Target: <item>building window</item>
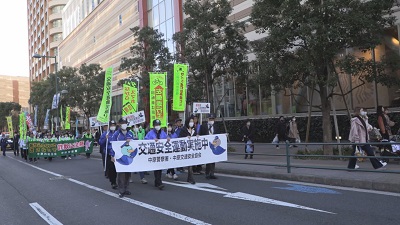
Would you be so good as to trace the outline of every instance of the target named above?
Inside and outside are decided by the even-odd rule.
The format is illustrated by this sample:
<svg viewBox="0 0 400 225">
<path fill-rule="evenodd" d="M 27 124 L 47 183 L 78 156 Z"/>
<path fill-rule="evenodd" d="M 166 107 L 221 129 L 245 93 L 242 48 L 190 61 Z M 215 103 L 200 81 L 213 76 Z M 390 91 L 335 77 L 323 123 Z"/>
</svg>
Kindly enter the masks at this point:
<svg viewBox="0 0 400 225">
<path fill-rule="evenodd" d="M 65 6 L 56 6 L 51 9 L 52 14 L 59 13 L 61 12 L 64 7 Z"/>
<path fill-rule="evenodd" d="M 119 15 L 118 19 L 119 21 L 119 25 L 122 25 L 122 15 Z"/>
<path fill-rule="evenodd" d="M 62 39 L 62 35 L 63 34 L 60 33 L 52 35 L 53 41 L 54 42 L 63 40 Z"/>
<path fill-rule="evenodd" d="M 53 24 L 53 28 L 63 27 L 62 26 L 62 21 L 60 18 L 59 20 L 55 20 L 51 23 Z"/>
</svg>

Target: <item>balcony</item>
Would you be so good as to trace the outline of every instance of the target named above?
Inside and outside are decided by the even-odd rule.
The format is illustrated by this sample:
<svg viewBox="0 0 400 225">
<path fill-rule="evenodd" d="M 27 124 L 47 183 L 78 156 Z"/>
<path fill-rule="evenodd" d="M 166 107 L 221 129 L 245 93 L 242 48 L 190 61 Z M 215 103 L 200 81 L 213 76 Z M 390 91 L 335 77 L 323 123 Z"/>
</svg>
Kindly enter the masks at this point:
<svg viewBox="0 0 400 225">
<path fill-rule="evenodd" d="M 55 6 L 62 5 L 66 5 L 68 1 L 69 0 L 52 0 L 48 2 L 48 8 L 51 8 Z"/>
<path fill-rule="evenodd" d="M 60 13 L 53 13 L 55 14 L 51 14 L 49 17 L 48 21 L 50 22 L 55 20 L 60 19 L 62 18 L 62 14 Z"/>
<path fill-rule="evenodd" d="M 52 28 L 49 30 L 49 34 L 52 35 L 57 33 L 61 33 L 62 31 L 62 27 L 55 27 L 57 28 Z"/>
</svg>

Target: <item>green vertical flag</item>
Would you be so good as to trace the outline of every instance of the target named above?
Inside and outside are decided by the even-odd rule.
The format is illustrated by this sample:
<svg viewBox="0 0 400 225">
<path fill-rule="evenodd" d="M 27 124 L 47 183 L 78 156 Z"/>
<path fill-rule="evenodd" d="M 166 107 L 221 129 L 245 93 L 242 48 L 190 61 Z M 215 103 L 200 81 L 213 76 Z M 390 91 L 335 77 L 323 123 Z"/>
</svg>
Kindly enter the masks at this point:
<svg viewBox="0 0 400 225">
<path fill-rule="evenodd" d="M 11 138 L 13 138 L 14 135 L 12 122 L 12 118 L 13 117 L 10 116 L 6 117 L 7 121 L 9 136 Z"/>
<path fill-rule="evenodd" d="M 123 84 L 123 95 L 122 116 L 126 116 L 135 113 L 133 112 L 137 112 L 138 94 L 138 90 L 137 83 L 135 82 L 130 81 L 128 82 Z"/>
<path fill-rule="evenodd" d="M 110 119 L 111 101 L 112 78 L 113 73 L 113 69 L 114 68 L 110 67 L 106 69 L 103 95 L 101 105 L 97 116 L 97 120 L 104 123 L 108 123 Z"/>
<path fill-rule="evenodd" d="M 64 126 L 63 113 L 63 109 L 61 104 L 60 109 L 60 130 L 63 130 Z"/>
<path fill-rule="evenodd" d="M 172 109 L 175 111 L 185 111 L 186 101 L 187 80 L 188 69 L 188 65 L 182 64 L 174 64 L 174 68 L 173 93 L 173 105 Z"/>
<path fill-rule="evenodd" d="M 26 126 L 25 115 L 26 114 L 22 113 L 19 116 L 19 126 L 20 134 L 20 138 L 24 140 L 26 139 L 26 129 L 25 131 Z"/>
<path fill-rule="evenodd" d="M 65 129 L 68 130 L 70 129 L 70 108 L 68 105 L 66 108 L 65 124 Z"/>
<path fill-rule="evenodd" d="M 167 92 L 166 85 L 166 73 L 157 73 L 151 72 L 150 75 L 150 127 L 153 127 L 152 122 L 153 120 L 158 119 L 161 121 L 161 126 L 167 127 L 167 105 L 166 90 Z"/>
</svg>

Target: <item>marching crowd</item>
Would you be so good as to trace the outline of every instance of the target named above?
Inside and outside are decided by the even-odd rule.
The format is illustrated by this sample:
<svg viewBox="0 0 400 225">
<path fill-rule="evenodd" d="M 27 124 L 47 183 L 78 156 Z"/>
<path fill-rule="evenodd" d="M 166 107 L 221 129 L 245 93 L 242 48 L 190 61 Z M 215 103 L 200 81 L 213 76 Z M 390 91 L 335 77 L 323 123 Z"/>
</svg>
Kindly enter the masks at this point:
<svg viewBox="0 0 400 225">
<path fill-rule="evenodd" d="M 191 137 L 203 135 L 219 134 L 218 129 L 214 125 L 215 118 L 214 114 L 209 114 L 208 117 L 207 122 L 200 124 L 197 115 L 191 115 L 182 125 L 182 120 L 178 118 L 175 120 L 175 124 L 170 123 L 164 128 L 161 127 L 161 121 L 157 119 L 152 122 L 152 130 L 144 124 L 138 124 L 128 128 L 128 121 L 122 118 L 118 122 L 118 124 L 113 120 L 108 123 L 110 124 L 102 126 L 103 132 L 99 140 L 101 154 L 102 152 L 103 163 L 103 167 L 105 167 L 105 175 L 109 180 L 113 189 L 118 189 L 120 198 L 121 197 L 132 194 L 129 190 L 129 185 L 132 181 L 132 173 L 128 172 L 116 172 L 115 165 L 115 153 L 110 142 L 115 141 L 146 140 L 155 140 L 166 139 L 168 140 L 183 137 Z M 202 174 L 202 165 L 193 165 L 187 167 L 187 183 L 195 184 L 194 174 Z M 164 187 L 162 180 L 162 170 L 157 170 L 152 172 L 154 173 L 154 186 L 162 191 Z M 206 164 L 205 173 L 206 179 L 218 179 L 214 174 L 215 168 L 215 163 Z M 183 172 L 185 168 L 168 168 L 166 176 L 171 179 L 178 179 L 178 175 L 176 174 L 176 170 Z M 147 173 L 144 171 L 139 173 L 139 177 L 142 184 L 147 184 L 147 180 L 144 178 Z"/>
</svg>

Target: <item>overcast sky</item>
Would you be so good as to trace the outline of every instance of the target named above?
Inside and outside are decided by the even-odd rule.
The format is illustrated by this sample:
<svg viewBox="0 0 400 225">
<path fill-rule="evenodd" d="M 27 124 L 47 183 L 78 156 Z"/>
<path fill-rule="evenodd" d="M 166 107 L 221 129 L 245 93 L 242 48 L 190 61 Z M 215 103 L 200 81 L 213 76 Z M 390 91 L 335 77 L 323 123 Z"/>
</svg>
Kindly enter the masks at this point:
<svg viewBox="0 0 400 225">
<path fill-rule="evenodd" d="M 1 32 L 0 39 L 0 75 L 22 76 L 29 77 L 29 60 L 28 41 L 27 18 L 27 0 L 0 0 L 0 8 L 2 9 L 0 15 L 0 28 Z"/>
</svg>

